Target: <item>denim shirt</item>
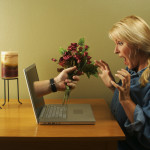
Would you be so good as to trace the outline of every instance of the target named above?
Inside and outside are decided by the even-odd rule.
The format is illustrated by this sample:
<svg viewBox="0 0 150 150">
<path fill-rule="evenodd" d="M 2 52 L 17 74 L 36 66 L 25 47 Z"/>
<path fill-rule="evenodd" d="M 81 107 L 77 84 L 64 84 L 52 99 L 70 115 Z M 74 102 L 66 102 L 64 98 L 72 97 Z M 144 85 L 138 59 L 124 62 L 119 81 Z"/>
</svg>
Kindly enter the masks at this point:
<svg viewBox="0 0 150 150">
<path fill-rule="evenodd" d="M 112 99 L 111 106 L 111 110 L 114 116 L 118 122 L 123 131 L 126 136 L 126 140 L 124 141 L 119 141 L 118 144 L 118 149 L 121 150 L 150 150 L 150 82 L 146 84 L 146 86 L 145 87 L 141 87 L 139 80 L 141 76 L 141 75 L 146 68 L 138 72 L 136 72 L 127 68 L 125 69 L 131 74 L 130 89 L 130 96 L 132 100 L 136 105 L 136 107 L 134 113 L 134 122 L 132 123 L 129 121 L 123 108 L 119 101 L 119 92 L 116 88 L 114 94 L 114 95 Z M 120 85 L 122 84 L 120 80 L 118 84 Z"/>
</svg>

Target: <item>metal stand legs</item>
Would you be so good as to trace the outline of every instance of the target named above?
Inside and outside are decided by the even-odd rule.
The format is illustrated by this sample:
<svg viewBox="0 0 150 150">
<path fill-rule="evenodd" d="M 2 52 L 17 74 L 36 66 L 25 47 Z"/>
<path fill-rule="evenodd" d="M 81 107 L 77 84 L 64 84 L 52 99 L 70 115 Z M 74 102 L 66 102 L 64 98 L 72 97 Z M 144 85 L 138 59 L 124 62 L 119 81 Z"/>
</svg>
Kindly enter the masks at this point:
<svg viewBox="0 0 150 150">
<path fill-rule="evenodd" d="M 5 105 L 6 101 L 6 86 L 5 82 L 6 82 L 4 78 L 4 102 L 3 107 Z"/>
<path fill-rule="evenodd" d="M 17 87 L 18 97 L 18 101 L 21 105 L 22 104 L 19 100 L 19 79 L 17 78 L 12 78 L 8 79 L 3 78 L 4 82 L 4 104 L 1 106 L 4 106 L 6 102 L 6 80 L 7 80 L 7 84 L 8 98 L 8 103 L 9 101 L 9 80 L 15 80 L 16 79 L 17 81 Z"/>
<path fill-rule="evenodd" d="M 21 105 L 22 104 L 19 100 L 19 81 L 17 77 L 17 85 L 18 97 L 18 101 Z"/>
</svg>

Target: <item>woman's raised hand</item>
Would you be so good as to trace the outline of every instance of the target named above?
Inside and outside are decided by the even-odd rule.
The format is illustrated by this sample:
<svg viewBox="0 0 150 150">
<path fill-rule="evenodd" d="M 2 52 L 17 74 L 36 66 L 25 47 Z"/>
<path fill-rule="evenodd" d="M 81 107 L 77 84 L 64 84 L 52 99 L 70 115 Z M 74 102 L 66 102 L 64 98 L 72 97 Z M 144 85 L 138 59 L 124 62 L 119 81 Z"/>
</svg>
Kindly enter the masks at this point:
<svg viewBox="0 0 150 150">
<path fill-rule="evenodd" d="M 119 98 L 120 102 L 127 100 L 128 100 L 132 99 L 130 97 L 130 74 L 127 70 L 123 69 L 119 70 L 121 71 L 117 71 L 117 74 L 114 75 L 119 78 L 122 82 L 122 85 L 120 86 L 113 81 L 110 82 L 114 85 L 115 89 L 116 87 L 119 91 Z"/>
<path fill-rule="evenodd" d="M 102 80 L 106 86 L 107 87 L 110 89 L 114 92 L 115 88 L 112 84 L 111 81 L 115 81 L 114 77 L 113 76 L 107 63 L 102 60 L 97 61 L 96 59 L 95 61 L 95 65 L 98 66 L 99 70 L 100 70 L 99 75 Z"/>
</svg>

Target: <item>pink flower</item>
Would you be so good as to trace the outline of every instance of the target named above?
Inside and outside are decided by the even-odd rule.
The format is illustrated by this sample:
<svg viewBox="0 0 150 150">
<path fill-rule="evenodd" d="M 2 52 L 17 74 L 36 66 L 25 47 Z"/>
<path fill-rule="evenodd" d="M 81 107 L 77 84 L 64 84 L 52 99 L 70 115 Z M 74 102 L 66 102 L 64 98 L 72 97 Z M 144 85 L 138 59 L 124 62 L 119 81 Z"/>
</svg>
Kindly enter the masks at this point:
<svg viewBox="0 0 150 150">
<path fill-rule="evenodd" d="M 55 62 L 58 61 L 54 58 L 50 59 Z"/>
</svg>

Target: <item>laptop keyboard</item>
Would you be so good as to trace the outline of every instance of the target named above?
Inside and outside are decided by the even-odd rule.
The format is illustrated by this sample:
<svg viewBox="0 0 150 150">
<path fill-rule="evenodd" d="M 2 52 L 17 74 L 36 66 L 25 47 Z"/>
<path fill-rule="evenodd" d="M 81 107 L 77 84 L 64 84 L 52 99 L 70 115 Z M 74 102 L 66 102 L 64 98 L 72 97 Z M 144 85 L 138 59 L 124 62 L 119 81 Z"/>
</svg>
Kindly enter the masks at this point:
<svg viewBox="0 0 150 150">
<path fill-rule="evenodd" d="M 43 108 L 45 109 L 41 112 L 40 117 L 43 118 L 61 118 L 66 119 L 67 117 L 67 106 L 59 106 L 51 105 L 47 105 Z"/>
</svg>

